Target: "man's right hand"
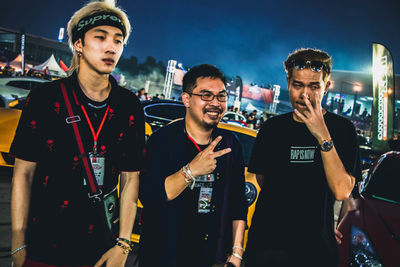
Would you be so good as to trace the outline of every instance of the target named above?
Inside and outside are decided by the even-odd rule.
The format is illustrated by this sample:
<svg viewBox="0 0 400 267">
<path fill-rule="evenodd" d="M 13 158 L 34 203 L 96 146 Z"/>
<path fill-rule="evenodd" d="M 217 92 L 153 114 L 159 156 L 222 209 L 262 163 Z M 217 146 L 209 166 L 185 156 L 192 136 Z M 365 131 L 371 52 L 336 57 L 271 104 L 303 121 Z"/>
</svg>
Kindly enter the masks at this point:
<svg viewBox="0 0 400 267">
<path fill-rule="evenodd" d="M 218 143 L 222 140 L 222 136 L 218 136 L 208 147 L 196 155 L 196 157 L 189 163 L 189 167 L 192 173 L 195 177 L 212 173 L 216 167 L 216 162 L 217 164 L 216 158 L 217 158 L 231 152 L 231 148 L 228 148 L 214 152 L 214 150 Z"/>
</svg>

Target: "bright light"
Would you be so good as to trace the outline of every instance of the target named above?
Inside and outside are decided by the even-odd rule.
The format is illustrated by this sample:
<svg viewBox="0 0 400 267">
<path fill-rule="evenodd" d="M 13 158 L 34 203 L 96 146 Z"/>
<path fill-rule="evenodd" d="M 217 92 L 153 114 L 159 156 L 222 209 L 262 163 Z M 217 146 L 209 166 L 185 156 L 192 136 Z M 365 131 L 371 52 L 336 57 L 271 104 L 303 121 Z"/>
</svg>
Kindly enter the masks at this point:
<svg viewBox="0 0 400 267">
<path fill-rule="evenodd" d="M 387 65 L 385 64 L 380 64 L 380 62 L 374 62 L 372 70 L 373 75 L 376 75 L 376 77 L 381 77 L 386 75 L 387 71 Z"/>
<path fill-rule="evenodd" d="M 361 86 L 359 85 L 354 85 L 353 89 L 355 89 L 353 90 L 358 92 L 361 91 Z"/>
<path fill-rule="evenodd" d="M 389 87 L 388 92 L 389 95 L 392 94 L 393 90 L 390 88 Z"/>
<path fill-rule="evenodd" d="M 372 101 L 373 99 L 373 97 L 367 97 L 368 100 Z"/>
</svg>

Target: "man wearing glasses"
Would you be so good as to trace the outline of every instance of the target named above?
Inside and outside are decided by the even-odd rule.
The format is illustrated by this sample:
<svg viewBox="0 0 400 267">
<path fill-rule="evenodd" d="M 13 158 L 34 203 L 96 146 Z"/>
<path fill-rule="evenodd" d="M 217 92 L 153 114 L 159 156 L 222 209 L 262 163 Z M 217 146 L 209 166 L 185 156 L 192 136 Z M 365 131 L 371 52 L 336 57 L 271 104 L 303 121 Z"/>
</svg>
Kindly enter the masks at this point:
<svg viewBox="0 0 400 267">
<path fill-rule="evenodd" d="M 144 204 L 143 217 L 143 230 L 140 243 L 139 263 L 141 267 L 145 266 L 208 266 L 228 262 L 234 266 L 240 267 L 243 250 L 243 240 L 247 210 L 247 204 L 245 198 L 245 188 L 244 165 L 241 145 L 231 133 L 216 127 L 226 111 L 227 94 L 225 87 L 226 80 L 221 71 L 213 66 L 205 64 L 191 68 L 183 78 L 183 87 L 182 100 L 186 108 L 185 119 L 171 124 L 160 129 L 151 136 L 147 144 L 146 171 L 140 175 L 140 198 Z"/>
<path fill-rule="evenodd" d="M 322 109 L 321 103 L 331 84 L 329 80 L 332 66 L 331 57 L 325 52 L 314 49 L 300 49 L 289 55 L 284 64 L 287 75 L 287 81 L 290 99 L 294 112 L 274 117 L 265 122 L 259 132 L 254 145 L 248 171 L 255 173 L 261 188 L 250 230 L 246 253 L 246 267 L 265 266 L 337 266 L 337 255 L 334 228 L 333 209 L 334 199 L 343 200 L 349 197 L 357 180 L 361 178 L 357 137 L 353 124 L 344 118 Z"/>
</svg>

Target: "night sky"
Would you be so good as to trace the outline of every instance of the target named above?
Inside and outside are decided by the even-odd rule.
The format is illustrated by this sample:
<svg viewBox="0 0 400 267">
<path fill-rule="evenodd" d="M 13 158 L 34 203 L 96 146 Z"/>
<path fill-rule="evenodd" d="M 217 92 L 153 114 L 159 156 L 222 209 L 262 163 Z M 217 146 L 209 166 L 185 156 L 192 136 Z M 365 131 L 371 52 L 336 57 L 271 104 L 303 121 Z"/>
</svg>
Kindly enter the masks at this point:
<svg viewBox="0 0 400 267">
<path fill-rule="evenodd" d="M 187 66 L 193 66 L 202 63 L 210 63 L 220 67 L 228 76 L 241 75 L 245 83 L 255 82 L 259 84 L 279 84 L 286 88 L 284 71 L 282 63 L 290 52 L 299 47 L 315 47 L 325 50 L 334 57 L 334 69 L 358 71 L 368 71 L 371 67 L 372 42 L 379 42 L 387 46 L 393 53 L 395 72 L 399 74 L 400 52 L 400 1 L 394 0 L 358 0 L 316 1 L 260 0 L 256 1 L 218 0 L 185 1 L 181 0 L 121 0 L 116 3 L 126 10 L 133 26 L 133 33 L 125 50 L 123 56 L 137 56 L 141 62 L 148 56 L 152 56 L 166 64 L 169 59 L 175 59 Z M 58 29 L 66 26 L 70 16 L 86 2 L 81 0 L 44 0 L 38 1 L 18 0 L 2 1 L 0 26 L 18 30 L 24 28 L 26 32 L 54 39 L 58 38 Z"/>
</svg>

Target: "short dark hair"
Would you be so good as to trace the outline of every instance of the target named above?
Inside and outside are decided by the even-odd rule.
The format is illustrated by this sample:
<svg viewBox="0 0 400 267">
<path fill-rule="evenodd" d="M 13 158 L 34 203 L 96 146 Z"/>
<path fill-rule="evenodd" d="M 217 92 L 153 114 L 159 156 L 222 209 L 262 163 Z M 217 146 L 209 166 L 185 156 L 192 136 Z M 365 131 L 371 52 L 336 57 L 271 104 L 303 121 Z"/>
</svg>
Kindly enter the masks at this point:
<svg viewBox="0 0 400 267">
<path fill-rule="evenodd" d="M 193 89 L 197 86 L 197 79 L 199 78 L 203 78 L 220 79 L 224 84 L 225 86 L 226 82 L 226 79 L 224 75 L 221 70 L 214 66 L 209 64 L 202 64 L 192 68 L 184 75 L 183 80 L 182 88 L 183 92 L 190 93 L 194 90 Z"/>
<path fill-rule="evenodd" d="M 332 66 L 332 59 L 329 55 L 328 53 L 318 49 L 308 48 L 301 48 L 296 50 L 290 54 L 289 55 L 287 59 L 284 63 L 285 70 L 289 79 L 291 79 L 292 75 L 293 67 L 293 61 L 296 60 L 300 59 L 308 61 L 320 61 L 326 65 L 328 69 L 329 73 L 324 69 L 322 69 L 323 73 L 323 78 L 325 82 L 327 78 L 328 78 L 331 72 Z"/>
</svg>

